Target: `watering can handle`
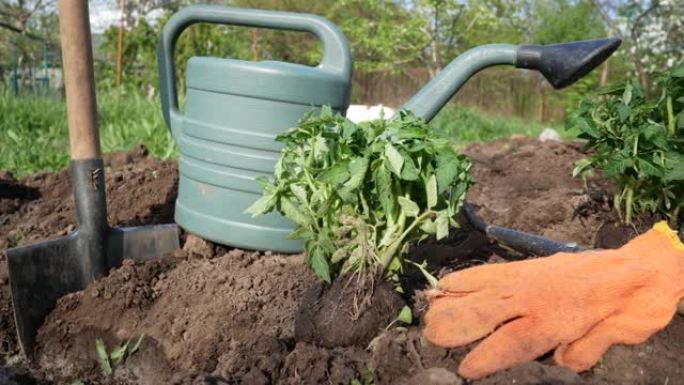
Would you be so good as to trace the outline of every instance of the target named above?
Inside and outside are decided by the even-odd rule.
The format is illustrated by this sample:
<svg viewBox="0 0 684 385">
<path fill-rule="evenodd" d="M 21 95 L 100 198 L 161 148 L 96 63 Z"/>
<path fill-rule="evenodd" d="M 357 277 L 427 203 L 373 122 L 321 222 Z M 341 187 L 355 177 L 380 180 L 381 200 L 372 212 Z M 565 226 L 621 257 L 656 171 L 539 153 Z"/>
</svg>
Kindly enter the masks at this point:
<svg viewBox="0 0 684 385">
<path fill-rule="evenodd" d="M 185 8 L 173 15 L 164 26 L 161 39 L 158 48 L 158 57 L 160 78 L 162 111 L 167 125 L 171 127 L 170 115 L 171 111 L 178 112 L 178 102 L 175 72 L 174 49 L 179 36 L 190 25 L 201 22 L 220 24 L 287 30 L 313 33 L 322 41 L 324 50 L 322 59 L 317 68 L 332 73 L 337 73 L 346 78 L 350 76 L 352 67 L 350 50 L 346 39 L 342 32 L 332 23 L 326 19 L 317 15 L 296 13 L 237 8 L 221 6 L 205 5 L 193 5 Z"/>
</svg>

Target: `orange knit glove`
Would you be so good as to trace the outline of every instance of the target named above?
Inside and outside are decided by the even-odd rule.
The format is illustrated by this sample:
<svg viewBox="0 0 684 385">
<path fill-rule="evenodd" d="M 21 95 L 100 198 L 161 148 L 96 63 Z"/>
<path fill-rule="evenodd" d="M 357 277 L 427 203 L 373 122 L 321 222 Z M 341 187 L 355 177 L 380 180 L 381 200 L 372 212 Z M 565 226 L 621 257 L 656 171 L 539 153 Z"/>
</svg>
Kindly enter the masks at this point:
<svg viewBox="0 0 684 385">
<path fill-rule="evenodd" d="M 499 370 L 532 360 L 554 349 L 556 363 L 578 372 L 590 369 L 613 344 L 639 344 L 668 324 L 674 315 L 677 303 L 684 295 L 684 246 L 665 222 L 660 222 L 647 232 L 637 237 L 619 249 L 583 252 L 574 254 L 560 253 L 548 257 L 501 264 L 484 265 L 448 274 L 439 281 L 439 289 L 429 294 L 430 302 L 423 334 L 430 342 L 443 347 L 461 346 L 487 336 L 460 364 L 459 374 L 470 379 L 477 379 Z"/>
</svg>

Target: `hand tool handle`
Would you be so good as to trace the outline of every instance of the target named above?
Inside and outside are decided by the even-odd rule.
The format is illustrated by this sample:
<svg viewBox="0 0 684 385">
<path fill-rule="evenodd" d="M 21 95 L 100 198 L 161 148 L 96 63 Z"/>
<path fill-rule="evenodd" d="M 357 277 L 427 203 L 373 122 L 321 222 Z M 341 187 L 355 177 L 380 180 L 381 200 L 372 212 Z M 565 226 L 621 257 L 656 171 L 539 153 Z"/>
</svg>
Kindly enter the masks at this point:
<svg viewBox="0 0 684 385">
<path fill-rule="evenodd" d="M 472 206 L 466 201 L 463 206 L 463 212 L 467 220 L 475 229 L 484 233 L 491 239 L 502 245 L 522 253 L 540 256 L 548 256 L 556 253 L 563 252 L 571 253 L 583 251 L 586 249 L 573 243 L 564 243 L 548 239 L 540 236 L 519 231 L 499 226 L 487 224 L 483 219 L 476 214 Z"/>
<path fill-rule="evenodd" d="M 101 158 L 97 122 L 97 107 L 95 89 L 91 38 L 88 11 L 88 4 L 86 0 L 59 0 L 59 18 L 67 112 L 71 158 L 76 160 Z"/>
<path fill-rule="evenodd" d="M 164 26 L 158 49 L 158 57 L 160 78 L 162 111 L 167 125 L 171 128 L 170 113 L 177 112 L 178 101 L 175 77 L 176 73 L 175 61 L 173 56 L 176 43 L 179 36 L 187 27 L 193 24 L 203 22 L 218 24 L 308 32 L 317 36 L 323 43 L 323 56 L 317 68 L 349 78 L 352 67 L 350 48 L 344 35 L 333 23 L 322 17 L 311 14 L 236 8 L 231 7 L 208 5 L 194 5 L 185 8 L 173 15 Z"/>
</svg>

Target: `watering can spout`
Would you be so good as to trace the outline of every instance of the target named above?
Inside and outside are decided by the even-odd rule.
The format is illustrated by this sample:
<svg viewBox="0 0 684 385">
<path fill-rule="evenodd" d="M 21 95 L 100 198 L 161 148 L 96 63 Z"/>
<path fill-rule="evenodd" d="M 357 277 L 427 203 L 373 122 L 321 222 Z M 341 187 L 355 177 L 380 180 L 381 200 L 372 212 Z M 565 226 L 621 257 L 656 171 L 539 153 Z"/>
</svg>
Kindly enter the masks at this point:
<svg viewBox="0 0 684 385">
<path fill-rule="evenodd" d="M 409 111 L 429 122 L 471 76 L 488 67 L 496 65 L 511 65 L 521 68 L 540 71 L 554 88 L 563 88 L 575 82 L 605 61 L 621 45 L 621 40 L 617 38 L 604 38 L 606 39 L 591 40 L 549 45 L 525 45 L 495 44 L 479 46 L 467 51 L 456 58 L 407 102 L 401 108 Z"/>
<path fill-rule="evenodd" d="M 538 70 L 554 88 L 559 89 L 570 85 L 591 71 L 606 60 L 621 44 L 621 38 L 608 38 L 604 39 L 592 40 L 550 45 L 523 45 L 518 48 L 516 67 Z"/>
</svg>

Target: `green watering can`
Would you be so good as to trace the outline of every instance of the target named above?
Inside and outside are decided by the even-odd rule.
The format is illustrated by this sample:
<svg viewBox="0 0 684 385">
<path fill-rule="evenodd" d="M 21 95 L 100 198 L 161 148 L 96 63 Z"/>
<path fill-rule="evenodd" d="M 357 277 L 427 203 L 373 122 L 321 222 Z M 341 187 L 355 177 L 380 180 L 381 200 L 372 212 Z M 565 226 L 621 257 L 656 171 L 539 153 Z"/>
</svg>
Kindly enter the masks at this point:
<svg viewBox="0 0 684 385">
<path fill-rule="evenodd" d="M 254 218 L 243 213 L 263 192 L 255 180 L 257 176 L 271 176 L 282 147 L 274 138 L 297 123 L 306 112 L 328 105 L 343 115 L 349 106 L 352 62 L 349 46 L 342 32 L 328 20 L 315 15 L 203 5 L 186 7 L 172 16 L 164 27 L 158 50 L 162 108 L 165 120 L 180 149 L 178 197 L 176 201 L 175 220 L 183 229 L 215 242 L 242 248 L 283 252 L 300 252 L 304 247 L 300 241 L 286 239 L 295 226 L 288 220 L 275 213 Z M 619 38 L 604 39 L 543 46 L 498 44 L 476 47 L 457 57 L 402 107 L 429 121 L 472 75 L 489 66 L 507 64 L 522 68 L 539 70 L 554 87 L 559 88 L 569 85 L 592 70 L 610 56 L 620 44 Z M 323 58 L 317 67 L 273 61 L 258 62 L 208 57 L 193 57 L 187 62 L 186 102 L 184 114 L 179 111 L 175 77 L 174 47 L 179 36 L 189 25 L 199 22 L 309 32 L 317 36 L 323 43 Z"/>
</svg>

